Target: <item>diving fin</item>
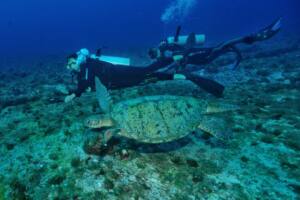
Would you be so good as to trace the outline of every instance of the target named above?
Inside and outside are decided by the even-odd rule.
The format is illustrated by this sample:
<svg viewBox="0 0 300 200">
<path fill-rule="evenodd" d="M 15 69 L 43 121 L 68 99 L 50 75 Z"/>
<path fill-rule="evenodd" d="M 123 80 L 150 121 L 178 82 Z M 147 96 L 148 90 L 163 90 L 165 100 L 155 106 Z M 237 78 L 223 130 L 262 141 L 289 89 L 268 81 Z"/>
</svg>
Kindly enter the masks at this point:
<svg viewBox="0 0 300 200">
<path fill-rule="evenodd" d="M 184 73 L 182 74 L 186 76 L 186 79 L 191 81 L 207 92 L 214 95 L 214 96 L 218 97 L 222 97 L 225 87 L 219 83 L 213 80 L 202 77 L 196 74 L 188 73 Z"/>
<path fill-rule="evenodd" d="M 281 28 L 282 22 L 281 24 L 282 19 L 280 18 L 278 19 L 268 26 L 260 31 L 256 34 L 256 41 L 260 41 L 268 39 L 272 37 L 276 34 L 281 30 Z"/>
<path fill-rule="evenodd" d="M 282 18 L 278 18 L 278 19 L 268 26 L 254 34 L 246 37 L 244 38 L 244 42 L 248 44 L 251 44 L 255 42 L 260 41 L 266 40 L 272 37 L 278 33 L 281 29 L 282 23 L 281 24 Z"/>
<path fill-rule="evenodd" d="M 270 25 L 271 30 L 277 32 L 275 31 L 279 31 L 281 29 L 282 23 L 282 18 L 281 17 L 279 18 L 274 22 Z"/>
<path fill-rule="evenodd" d="M 106 87 L 103 85 L 98 77 L 95 77 L 96 96 L 97 99 L 100 107 L 103 112 L 108 113 L 110 112 L 111 106 L 111 98 L 109 93 Z"/>
</svg>

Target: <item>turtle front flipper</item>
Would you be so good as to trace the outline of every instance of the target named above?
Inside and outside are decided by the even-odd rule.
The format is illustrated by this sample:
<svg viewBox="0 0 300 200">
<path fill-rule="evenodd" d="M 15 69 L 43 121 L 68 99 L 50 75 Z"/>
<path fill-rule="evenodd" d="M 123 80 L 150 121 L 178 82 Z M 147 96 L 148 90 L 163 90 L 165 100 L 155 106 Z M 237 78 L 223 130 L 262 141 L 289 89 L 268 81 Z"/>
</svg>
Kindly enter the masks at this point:
<svg viewBox="0 0 300 200">
<path fill-rule="evenodd" d="M 84 125 L 89 128 L 94 129 L 102 128 L 106 128 L 115 126 L 115 122 L 114 121 L 110 116 L 106 115 L 94 115 L 92 116 L 91 116 L 85 120 Z"/>
<path fill-rule="evenodd" d="M 98 77 L 95 77 L 95 81 L 96 95 L 99 105 L 101 109 L 104 113 L 110 113 L 112 105 L 112 103 L 110 95 L 107 89 L 102 83 Z"/>
</svg>

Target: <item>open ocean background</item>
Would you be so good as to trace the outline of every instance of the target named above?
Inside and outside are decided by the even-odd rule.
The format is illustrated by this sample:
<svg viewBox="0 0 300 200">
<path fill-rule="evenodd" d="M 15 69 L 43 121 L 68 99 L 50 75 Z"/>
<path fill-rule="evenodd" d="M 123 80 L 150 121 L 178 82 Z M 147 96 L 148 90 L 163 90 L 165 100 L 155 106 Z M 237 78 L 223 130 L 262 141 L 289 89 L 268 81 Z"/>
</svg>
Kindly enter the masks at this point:
<svg viewBox="0 0 300 200">
<path fill-rule="evenodd" d="M 166 8 L 170 5 L 171 0 L 153 0 L 149 1 L 131 0 L 62 0 L 46 0 L 42 1 L 34 0 L 2 0 L 0 8 L 0 56 L 29 56 L 53 54 L 58 55 L 70 53 L 84 47 L 91 49 L 95 49 L 101 46 L 106 46 L 112 49 L 126 50 L 132 48 L 147 48 L 155 45 L 162 39 L 169 35 L 174 35 L 176 25 L 182 24 L 184 33 L 193 32 L 206 34 L 209 42 L 215 42 L 231 38 L 252 32 L 268 24 L 278 17 L 283 16 L 284 32 L 299 32 L 300 26 L 299 8 L 300 2 L 296 0 L 222 0 L 197 0 L 195 5 L 188 11 L 187 16 L 178 20 L 173 20 L 169 23 L 162 23 L 161 17 Z"/>
</svg>

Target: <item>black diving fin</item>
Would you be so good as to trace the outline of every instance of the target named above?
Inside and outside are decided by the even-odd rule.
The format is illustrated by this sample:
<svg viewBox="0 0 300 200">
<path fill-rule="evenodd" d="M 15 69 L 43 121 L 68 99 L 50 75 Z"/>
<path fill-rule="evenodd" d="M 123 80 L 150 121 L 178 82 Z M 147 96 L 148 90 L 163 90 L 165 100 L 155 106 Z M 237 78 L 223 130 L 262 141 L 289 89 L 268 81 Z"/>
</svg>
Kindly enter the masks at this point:
<svg viewBox="0 0 300 200">
<path fill-rule="evenodd" d="M 258 41 L 260 40 L 264 40 L 268 39 L 272 37 L 280 31 L 282 26 L 282 18 L 279 18 L 276 20 L 271 24 L 257 33 L 257 37 L 256 35 Z"/>
<path fill-rule="evenodd" d="M 272 37 L 278 33 L 281 29 L 282 23 L 282 18 L 278 18 L 278 19 L 268 26 L 262 29 L 256 33 L 252 35 L 245 37 L 243 41 L 244 42 L 247 44 L 253 44 L 255 42 L 266 40 Z"/>
<path fill-rule="evenodd" d="M 217 97 L 222 97 L 225 87 L 221 84 L 213 80 L 206 78 L 202 77 L 202 76 L 192 73 L 183 73 L 183 74 L 186 78 L 186 79 L 191 81 L 204 90 L 209 93 Z"/>
<path fill-rule="evenodd" d="M 201 76 L 194 73 L 182 72 L 184 73 L 178 73 L 184 76 L 184 79 L 192 81 L 195 84 L 207 92 L 217 97 L 222 97 L 225 87 L 221 84 L 213 80 L 205 78 Z M 151 77 L 156 78 L 158 80 L 172 80 L 174 79 L 174 75 L 173 73 L 169 73 L 158 72 L 151 74 Z"/>
</svg>

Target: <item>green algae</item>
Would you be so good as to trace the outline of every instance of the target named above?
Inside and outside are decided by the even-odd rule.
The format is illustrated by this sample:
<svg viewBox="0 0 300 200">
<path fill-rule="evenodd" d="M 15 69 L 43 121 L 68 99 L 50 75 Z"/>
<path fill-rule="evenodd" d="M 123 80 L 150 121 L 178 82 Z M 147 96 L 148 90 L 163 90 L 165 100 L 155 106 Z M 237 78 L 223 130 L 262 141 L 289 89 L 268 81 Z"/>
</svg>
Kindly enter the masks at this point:
<svg viewBox="0 0 300 200">
<path fill-rule="evenodd" d="M 106 178 L 104 182 L 104 188 L 108 190 L 110 190 L 114 189 L 115 185 L 114 186 L 114 181 L 108 178 Z"/>
<path fill-rule="evenodd" d="M 0 200 L 5 200 L 5 188 L 3 184 L 1 182 L 0 184 Z"/>
<path fill-rule="evenodd" d="M 27 188 L 25 184 L 20 181 L 16 176 L 11 182 L 10 185 L 12 192 L 11 196 L 12 194 L 13 199 L 21 200 L 28 199 L 27 192 Z"/>
</svg>

